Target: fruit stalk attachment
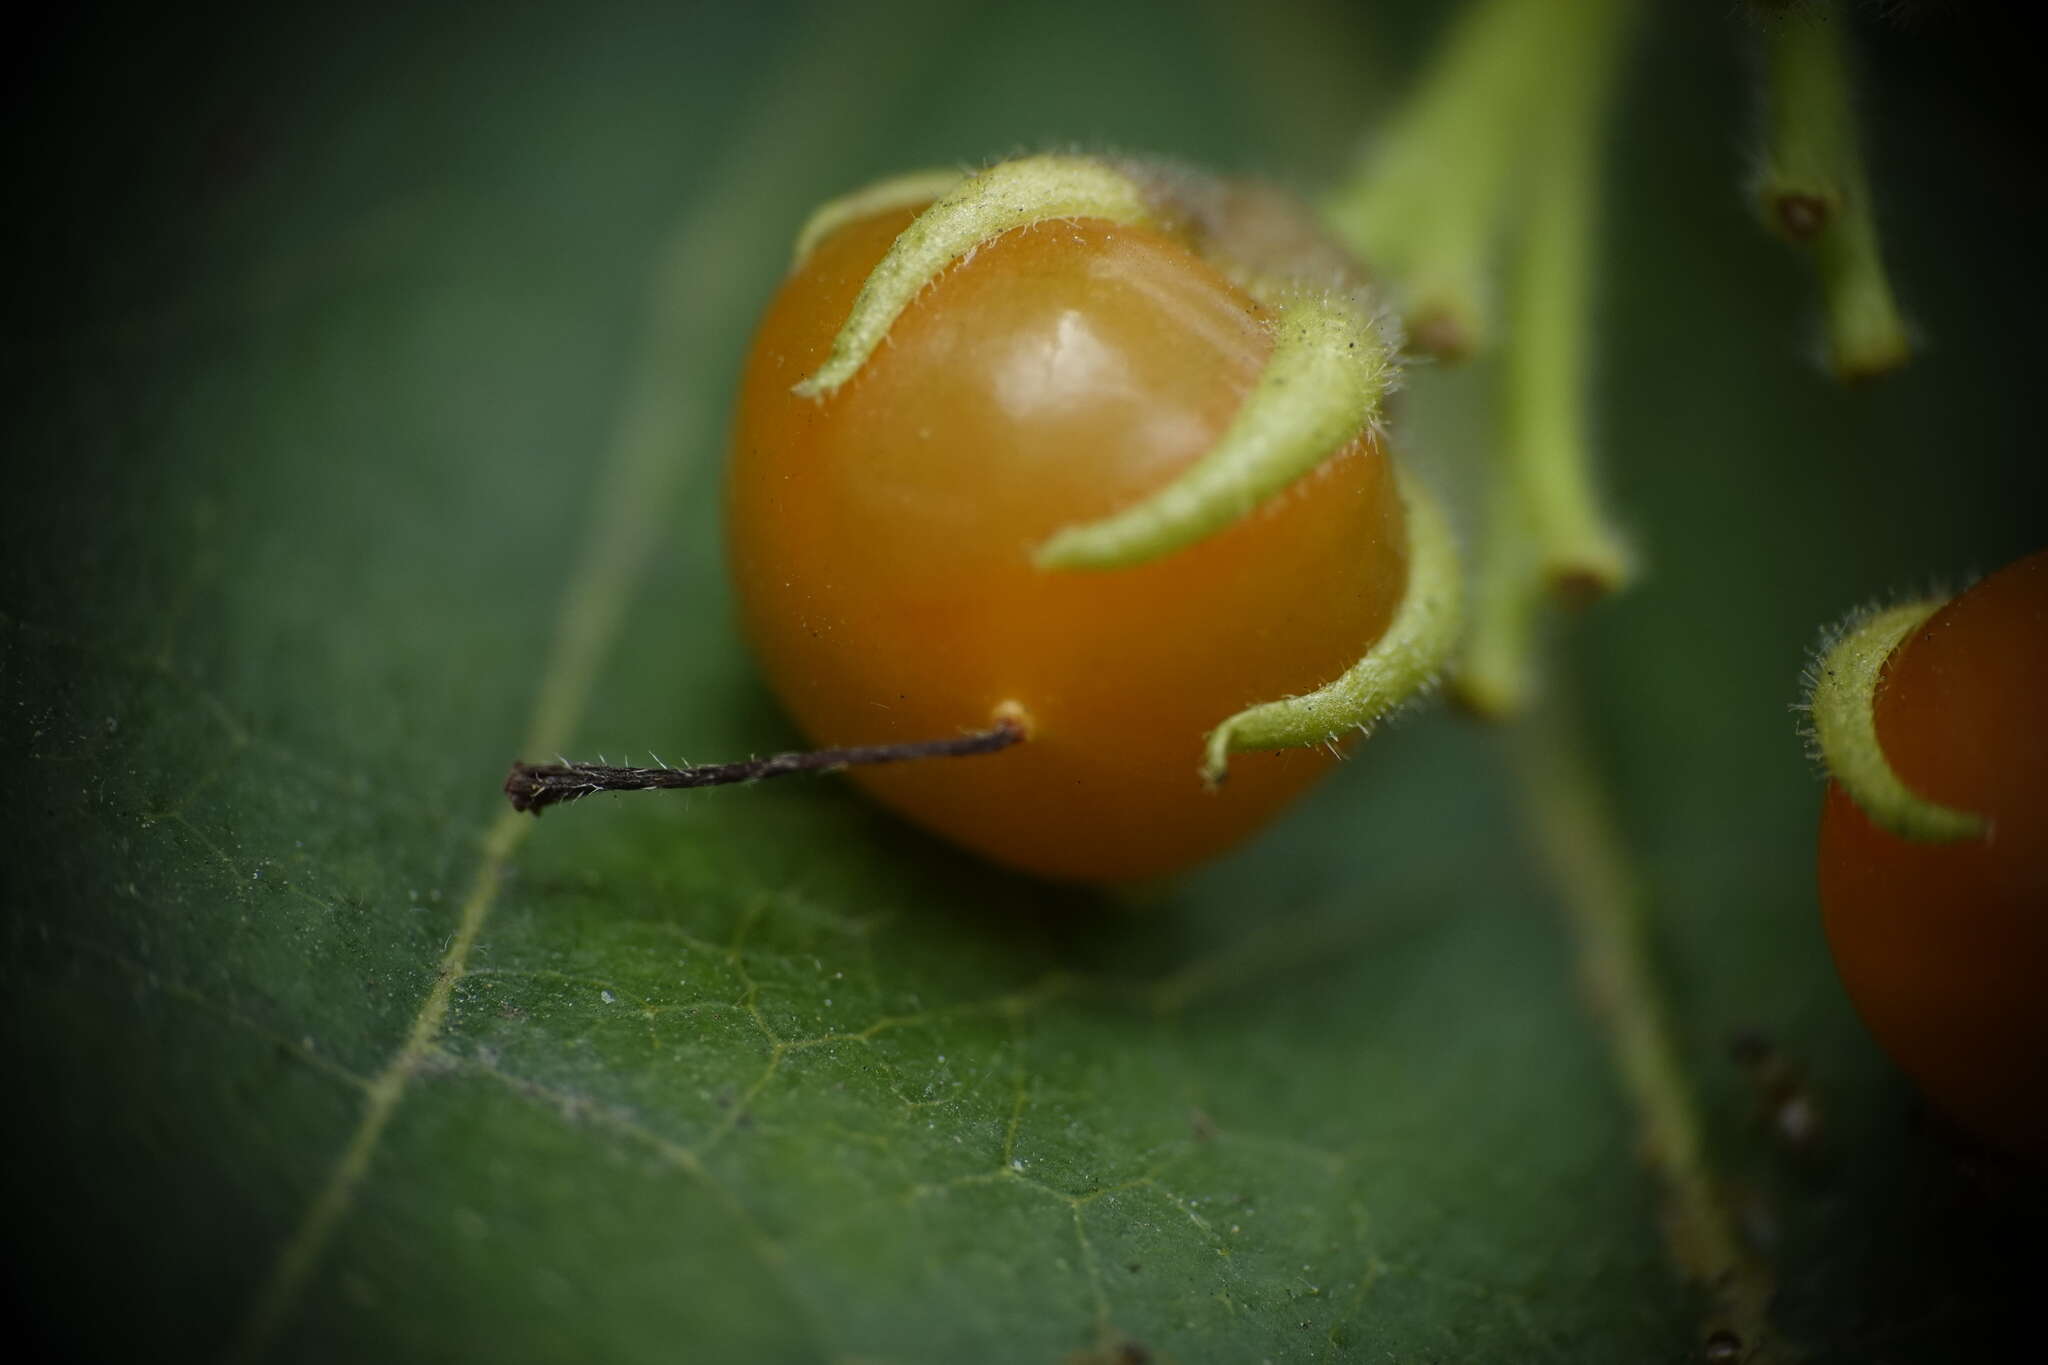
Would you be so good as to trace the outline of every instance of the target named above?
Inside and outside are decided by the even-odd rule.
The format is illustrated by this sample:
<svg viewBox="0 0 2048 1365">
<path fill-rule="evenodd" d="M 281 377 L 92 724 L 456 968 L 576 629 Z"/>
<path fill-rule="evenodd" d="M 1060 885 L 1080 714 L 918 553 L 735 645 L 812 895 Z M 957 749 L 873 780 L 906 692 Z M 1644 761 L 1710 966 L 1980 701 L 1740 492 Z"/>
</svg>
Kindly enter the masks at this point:
<svg viewBox="0 0 2048 1365">
<path fill-rule="evenodd" d="M 823 204 L 811 213 L 799 230 L 793 250 L 792 269 L 800 267 L 823 240 L 841 228 L 865 218 L 891 211 L 923 206 L 944 197 L 969 177 L 969 172 L 959 168 L 945 167 L 907 172 L 878 181 Z"/>
<path fill-rule="evenodd" d="M 515 811 L 540 815 L 549 807 L 604 792 L 686 789 L 745 783 L 797 774 L 931 758 L 979 756 L 999 752 L 1027 739 L 1030 725 L 1019 707 L 1000 709 L 995 722 L 989 729 L 953 737 L 908 743 L 817 749 L 731 763 L 640 768 L 564 762 L 542 765 L 514 762 L 502 788 Z"/>
<path fill-rule="evenodd" d="M 1631 554 L 1621 534 L 1604 516 L 1600 503 L 1587 408 L 1591 381 L 1594 275 L 1599 229 L 1603 137 L 1625 31 L 1625 6 L 1615 0 L 1594 0 L 1582 6 L 1572 48 L 1578 53 L 1577 79 L 1561 86 L 1537 127 L 1527 208 L 1511 258 L 1507 298 L 1511 335 L 1503 356 L 1506 473 L 1520 494 L 1534 551 L 1534 570 L 1552 593 L 1579 604 L 1622 588 L 1631 575 Z"/>
</svg>

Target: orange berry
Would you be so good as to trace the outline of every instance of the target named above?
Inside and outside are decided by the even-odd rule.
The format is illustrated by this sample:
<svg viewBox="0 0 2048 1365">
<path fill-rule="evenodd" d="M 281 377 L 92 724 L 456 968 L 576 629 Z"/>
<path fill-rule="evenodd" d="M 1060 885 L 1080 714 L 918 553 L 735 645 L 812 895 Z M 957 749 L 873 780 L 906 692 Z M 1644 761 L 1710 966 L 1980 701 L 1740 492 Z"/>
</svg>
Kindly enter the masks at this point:
<svg viewBox="0 0 2048 1365">
<path fill-rule="evenodd" d="M 1891 654 L 1875 697 L 1878 740 L 1891 767 L 1920 797 L 1989 818 L 1989 837 L 1944 844 L 1907 842 L 1875 826 L 1837 783 L 1827 793 L 1819 841 L 1819 887 L 1826 929 L 1843 981 L 1871 1032 L 1931 1099 L 1966 1125 L 2009 1146 L 2048 1155 L 2048 551 L 2039 552 L 1987 577 L 1940 610 Z"/>
<path fill-rule="evenodd" d="M 989 759 L 854 770 L 848 776 L 905 816 L 993 859 L 1052 878 L 1105 882 L 1167 873 L 1218 853 L 1264 823 L 1332 762 L 1320 749 L 1242 755 L 1220 792 L 1205 792 L 1198 775 L 1205 732 L 1246 706 L 1313 689 L 1345 672 L 1385 629 L 1406 584 L 1406 528 L 1389 458 L 1363 437 L 1239 523 L 1192 547 L 1132 569 L 1052 572 L 1033 567 L 1031 551 L 1055 531 L 1123 509 L 1161 486 L 1216 443 L 1272 350 L 1262 307 L 1184 244 L 1159 232 L 1082 218 L 1011 230 L 949 268 L 914 300 L 858 375 L 822 402 L 789 391 L 821 362 L 868 272 L 914 214 L 903 210 L 851 223 L 822 241 L 786 282 L 759 326 L 741 391 L 728 489 L 728 552 L 744 625 L 773 689 L 815 744 L 906 742 L 986 726 L 997 705 L 1014 700 L 1030 714 L 1032 741 Z"/>
</svg>

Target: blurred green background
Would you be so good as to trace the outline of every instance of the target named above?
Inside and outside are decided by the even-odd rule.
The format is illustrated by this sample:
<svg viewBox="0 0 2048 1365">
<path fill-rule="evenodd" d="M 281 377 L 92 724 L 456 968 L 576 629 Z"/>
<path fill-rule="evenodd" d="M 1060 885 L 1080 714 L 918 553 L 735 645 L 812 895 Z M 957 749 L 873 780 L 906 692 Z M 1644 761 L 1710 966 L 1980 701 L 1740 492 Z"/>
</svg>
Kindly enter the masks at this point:
<svg viewBox="0 0 2048 1365">
<path fill-rule="evenodd" d="M 1522 832 L 1500 738 L 1433 711 L 1378 738 L 1288 821 L 1139 910 L 997 873 L 893 822 L 832 781 L 588 805 L 549 818 L 511 858 L 446 1014 L 382 1126 L 352 1148 L 477 887 L 503 770 L 543 705 L 572 755 L 731 757 L 793 743 L 737 646 L 719 567 L 717 501 L 726 400 L 749 329 L 808 206 L 885 171 L 1051 145 L 1141 149 L 1316 186 L 1403 89 L 1444 18 L 1441 6 L 903 2 L 852 6 L 574 6 L 80 13 L 47 20 L 9 55 L 8 487 L 0 511 L 7 1130 L 5 1217 L 17 1330 L 50 1357 L 218 1358 L 252 1343 L 274 1359 L 1053 1361 L 1139 1342 L 1158 1360 L 1682 1361 L 1699 1352 L 1700 1306 L 1672 1277 L 1605 1042 L 1574 990 L 1571 945 Z M 1862 25 L 1869 136 L 1895 278 L 1927 348 L 1899 378 L 1844 392 L 1812 364 L 1813 289 L 1800 261 L 1753 227 L 1741 193 L 1753 96 L 1733 5 L 1654 5 L 1612 147 L 1598 382 L 1602 453 L 1650 571 L 1637 591 L 1574 622 L 1564 654 L 1652 897 L 1651 941 L 1718 1171 L 1780 1285 L 1779 1324 L 1823 1360 L 1968 1359 L 2017 1311 L 2026 1190 L 1962 1158 L 1858 1028 L 1826 961 L 1809 874 L 1818 788 L 1787 709 L 1816 631 L 1859 601 L 1993 567 L 2048 540 L 2038 432 L 2039 156 L 2019 117 L 2026 47 L 1973 6 Z M 1774 1144 L 1728 1041 L 1758 1031 L 1807 1072 L 1829 1128 L 1817 1157 Z M 1485 438 L 1485 368 L 1414 377 L 1404 441 L 1422 461 L 1466 459 Z M 568 584 L 586 635 L 554 643 Z"/>
</svg>

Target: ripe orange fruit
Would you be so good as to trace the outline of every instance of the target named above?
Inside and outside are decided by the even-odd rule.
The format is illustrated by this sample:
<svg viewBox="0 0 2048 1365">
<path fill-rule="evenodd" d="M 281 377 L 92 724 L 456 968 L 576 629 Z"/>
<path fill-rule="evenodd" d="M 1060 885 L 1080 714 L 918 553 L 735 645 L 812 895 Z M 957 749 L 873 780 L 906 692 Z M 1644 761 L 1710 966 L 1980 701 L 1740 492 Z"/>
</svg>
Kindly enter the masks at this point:
<svg viewBox="0 0 2048 1365">
<path fill-rule="evenodd" d="M 1875 695 L 1878 741 L 1890 765 L 1917 795 L 1989 819 L 1988 837 L 1943 844 L 1909 842 L 1875 826 L 1837 783 L 1827 793 L 1819 840 L 1819 887 L 1827 934 L 1843 980 L 1873 1034 L 1932 1100 L 1968 1126 L 2007 1145 L 2048 1155 L 2048 551 L 2039 552 L 1986 578 L 1938 611 L 1892 653 Z"/>
<path fill-rule="evenodd" d="M 851 770 L 849 777 L 905 816 L 988 857 L 1050 878 L 1106 882 L 1168 873 L 1219 852 L 1261 825 L 1331 764 L 1321 749 L 1243 754 L 1214 794 L 1197 777 L 1206 732 L 1245 706 L 1311 690 L 1344 673 L 1382 633 L 1406 586 L 1406 525 L 1389 458 L 1364 436 L 1240 522 L 1189 548 L 1132 569 L 1054 572 L 1033 567 L 1031 551 L 1055 531 L 1123 509 L 1159 487 L 1215 444 L 1272 349 L 1261 306 L 1182 242 L 1156 231 L 1082 218 L 1009 230 L 943 272 L 894 323 L 886 342 L 846 386 L 819 401 L 790 392 L 823 358 L 862 283 L 914 210 L 855 220 L 818 243 L 773 299 L 754 340 L 740 394 L 727 492 L 728 554 L 744 626 L 772 688 L 817 745 L 905 742 L 987 726 L 997 705 L 1015 701 L 1030 715 L 1032 741 L 990 758 Z"/>
</svg>

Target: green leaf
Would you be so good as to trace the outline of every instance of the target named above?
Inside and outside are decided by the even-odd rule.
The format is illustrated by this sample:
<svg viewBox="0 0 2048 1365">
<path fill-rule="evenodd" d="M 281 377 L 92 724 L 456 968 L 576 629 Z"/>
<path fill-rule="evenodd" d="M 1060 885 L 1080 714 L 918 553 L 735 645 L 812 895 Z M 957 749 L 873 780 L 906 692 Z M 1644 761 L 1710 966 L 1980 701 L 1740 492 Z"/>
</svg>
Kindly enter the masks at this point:
<svg viewBox="0 0 2048 1365">
<path fill-rule="evenodd" d="M 494 787 L 531 743 L 582 756 L 728 759 L 792 744 L 735 639 L 719 565 L 717 507 L 725 402 L 750 325 L 809 206 L 889 171 L 1076 139 L 1312 176 L 1257 130 L 1353 126 L 1377 90 L 1327 81 L 1333 51 L 1406 70 L 1429 24 L 1406 20 L 1392 51 L 1330 3 L 1284 11 L 1248 41 L 1239 9 L 909 5 L 720 13 L 575 9 L 247 17 L 232 29 L 77 26 L 35 52 L 22 79 L 0 621 L 5 857 L 9 1252 L 29 1341 L 54 1357 L 1049 1362 L 1141 1342 L 1155 1360 L 1662 1361 L 1696 1349 L 1701 1307 L 1670 1270 L 1636 1127 L 1496 736 L 1437 715 L 1394 729 L 1252 847 L 1136 903 L 1000 874 L 892 821 L 834 780 L 585 804 L 516 824 Z M 1784 1329 L 1827 1354 L 1932 1360 L 1967 1352 L 2015 1281 L 1969 1256 L 1906 1270 L 1941 1222 L 1948 1162 L 1834 986 L 1809 888 L 1815 790 L 1785 711 L 1813 627 L 1872 592 L 2011 557 L 2043 537 L 2026 357 L 1994 310 L 2041 276 L 2019 231 L 2040 209 L 2017 142 L 1976 113 L 1946 48 L 1881 44 L 1867 86 L 1897 126 L 1871 138 L 1902 281 L 1940 346 L 1888 388 L 1839 393 L 1780 345 L 1804 310 L 1795 270 L 1747 222 L 1722 120 L 1745 96 L 1714 19 L 1664 16 L 1618 141 L 1603 293 L 1601 443 L 1652 570 L 1642 588 L 1579 623 L 1572 659 L 1651 899 L 1651 948 L 1710 1156 L 1750 1227 L 1768 1222 Z M 1807 1069 L 1833 1133 L 1817 1175 L 1773 1147 L 1726 1041 L 1754 1028 Z M 1405 438 L 1423 456 L 1472 448 L 1485 370 L 1416 380 Z"/>
</svg>

